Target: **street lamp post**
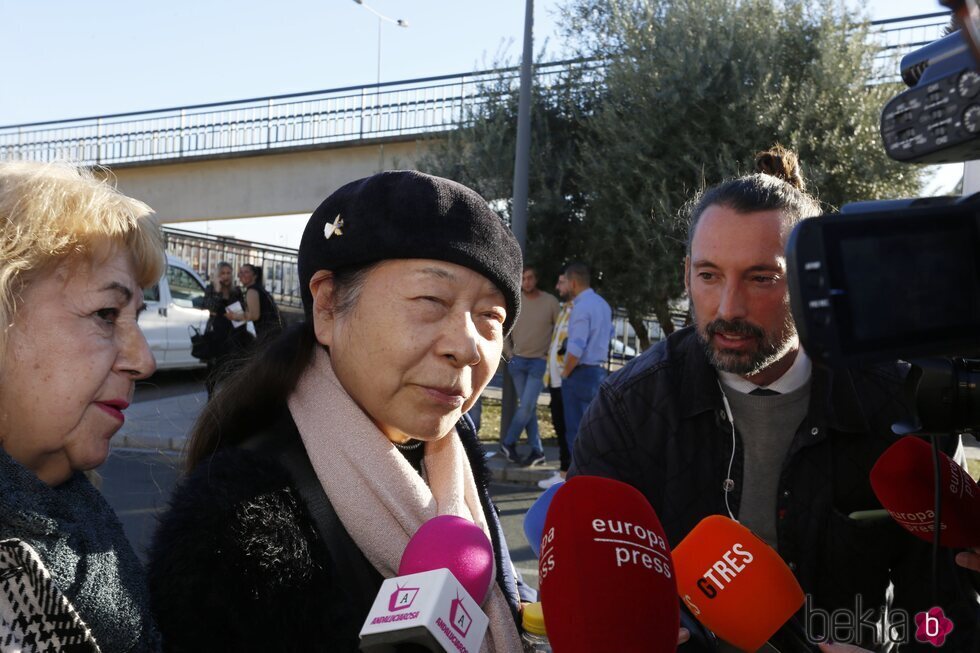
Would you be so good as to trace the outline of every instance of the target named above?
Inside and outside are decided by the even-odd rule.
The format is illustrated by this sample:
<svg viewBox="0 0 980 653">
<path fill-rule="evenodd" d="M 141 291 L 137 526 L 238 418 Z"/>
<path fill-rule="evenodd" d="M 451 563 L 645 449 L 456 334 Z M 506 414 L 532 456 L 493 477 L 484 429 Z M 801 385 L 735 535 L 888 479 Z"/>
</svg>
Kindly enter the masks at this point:
<svg viewBox="0 0 980 653">
<path fill-rule="evenodd" d="M 529 176 L 529 157 L 531 134 L 531 123 L 530 125 L 533 46 L 533 0 L 525 0 L 525 11 L 523 51 L 521 66 L 517 132 L 513 189 L 511 229 L 526 259 L 526 237 L 528 214 Z M 501 421 L 501 437 L 503 437 L 516 411 L 517 402 L 516 391 L 510 378 L 509 370 L 505 367 L 503 386 Z"/>
<path fill-rule="evenodd" d="M 513 186 L 512 230 L 522 250 L 526 255 L 526 240 L 529 186 L 529 157 L 531 134 L 530 116 L 531 112 L 531 100 L 533 45 L 533 0 L 526 0 L 525 7 L 524 40 L 520 76 L 517 134 L 515 154 L 515 168 Z"/>
<path fill-rule="evenodd" d="M 377 56 L 377 76 L 376 107 L 380 122 L 380 95 L 382 51 L 382 23 L 387 22 L 391 23 L 399 27 L 408 28 L 408 22 L 402 19 L 395 19 L 382 14 L 364 2 L 364 0 L 352 0 L 357 4 L 363 7 L 375 15 L 378 19 Z M 379 144 L 379 171 L 384 170 L 384 157 L 383 144 Z"/>
</svg>

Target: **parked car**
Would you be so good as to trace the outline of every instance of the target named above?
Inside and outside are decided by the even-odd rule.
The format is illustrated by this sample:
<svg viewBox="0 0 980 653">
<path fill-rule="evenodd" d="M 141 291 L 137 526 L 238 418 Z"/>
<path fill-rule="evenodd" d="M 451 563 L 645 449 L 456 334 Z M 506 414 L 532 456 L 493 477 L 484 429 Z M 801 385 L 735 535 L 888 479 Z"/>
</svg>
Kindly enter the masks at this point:
<svg viewBox="0 0 980 653">
<path fill-rule="evenodd" d="M 203 307 L 206 285 L 187 263 L 168 255 L 166 272 L 157 284 L 144 290 L 145 312 L 140 316 L 139 323 L 157 363 L 157 369 L 178 369 L 202 367 L 203 363 L 191 355 L 191 337 L 194 328 L 203 332 L 210 314 Z"/>
<path fill-rule="evenodd" d="M 610 341 L 610 355 L 612 359 L 627 360 L 634 358 L 637 354 L 634 348 L 627 345 L 620 339 L 615 338 Z"/>
</svg>

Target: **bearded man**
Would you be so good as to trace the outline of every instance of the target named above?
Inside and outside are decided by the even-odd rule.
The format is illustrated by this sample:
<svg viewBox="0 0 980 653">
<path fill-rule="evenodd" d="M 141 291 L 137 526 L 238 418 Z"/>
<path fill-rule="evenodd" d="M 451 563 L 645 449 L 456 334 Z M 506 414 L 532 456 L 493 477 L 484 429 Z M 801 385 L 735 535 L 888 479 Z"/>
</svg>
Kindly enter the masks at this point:
<svg viewBox="0 0 980 653">
<path fill-rule="evenodd" d="M 869 483 L 869 472 L 880 454 L 896 440 L 889 427 L 905 414 L 900 387 L 909 367 L 903 363 L 833 373 L 812 365 L 800 344 L 790 310 L 784 246 L 793 225 L 820 212 L 818 203 L 803 191 L 794 154 L 781 150 L 760 156 L 760 173 L 734 179 L 709 190 L 692 202 L 685 275 L 695 325 L 675 332 L 606 380 L 583 420 L 569 475 L 596 475 L 625 481 L 642 492 L 658 514 L 673 548 L 707 515 L 722 514 L 738 520 L 778 551 L 807 594 L 807 610 L 830 614 L 839 609 L 853 612 L 856 600 L 877 619 L 886 609 L 912 616 L 935 605 L 930 586 L 931 553 L 928 545 L 904 531 L 889 518 L 858 519 L 872 511 L 883 513 Z M 977 651 L 978 600 L 967 571 L 955 567 L 952 551 L 943 551 L 939 565 L 938 602 L 955 625 L 953 651 Z M 851 643 L 879 651 L 887 648 L 858 614 Z M 810 632 L 813 641 L 841 640 L 841 634 Z M 916 650 L 914 623 L 906 633 L 911 643 L 901 651 Z"/>
</svg>

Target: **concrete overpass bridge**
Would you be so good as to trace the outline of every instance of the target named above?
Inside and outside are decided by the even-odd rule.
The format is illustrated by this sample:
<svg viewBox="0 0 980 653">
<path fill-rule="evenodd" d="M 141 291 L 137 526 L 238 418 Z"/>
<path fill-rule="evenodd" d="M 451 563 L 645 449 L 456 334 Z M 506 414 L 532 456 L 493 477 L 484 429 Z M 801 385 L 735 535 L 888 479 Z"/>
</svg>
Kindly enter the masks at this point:
<svg viewBox="0 0 980 653">
<path fill-rule="evenodd" d="M 184 107 L 0 127 L 0 159 L 68 160 L 87 165 L 107 167 L 117 178 L 121 191 L 146 201 L 164 223 L 309 213 L 329 193 L 346 182 L 391 167 L 411 168 L 434 139 L 464 124 L 494 94 L 517 85 L 519 69 L 511 68 Z M 873 22 L 874 36 L 880 47 L 879 65 L 872 82 L 898 80 L 895 56 L 940 37 L 949 14 L 935 13 Z M 535 84 L 542 88 L 562 84 L 573 70 L 601 69 L 603 62 L 575 60 L 535 65 Z"/>
<path fill-rule="evenodd" d="M 164 223 L 309 213 L 331 192 L 346 182 L 387 168 L 411 168 L 434 139 L 460 126 L 496 91 L 517 83 L 520 70 L 513 68 L 368 85 L 237 101 L 77 119 L 0 127 L 0 159 L 63 160 L 108 168 L 117 177 L 119 189 L 150 204 Z M 557 84 L 574 69 L 599 65 L 594 62 L 564 61 L 537 66 L 536 84 Z"/>
</svg>

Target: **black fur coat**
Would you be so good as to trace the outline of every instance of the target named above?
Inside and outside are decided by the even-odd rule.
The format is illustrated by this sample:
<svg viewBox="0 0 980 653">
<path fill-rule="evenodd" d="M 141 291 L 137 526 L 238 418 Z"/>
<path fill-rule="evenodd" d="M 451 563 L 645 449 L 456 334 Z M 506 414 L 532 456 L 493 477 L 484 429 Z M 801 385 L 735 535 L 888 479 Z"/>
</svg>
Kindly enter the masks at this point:
<svg viewBox="0 0 980 653">
<path fill-rule="evenodd" d="M 225 448 L 200 465 L 176 489 L 151 546 L 148 572 L 152 606 L 168 652 L 262 651 L 269 652 L 358 651 L 358 635 L 367 612 L 359 608 L 358 593 L 346 586 L 301 499 L 284 468 L 263 453 L 240 448 Z M 497 563 L 497 578 L 516 616 L 519 596 L 528 590 L 516 579 L 498 517 L 489 495 L 490 474 L 467 417 L 462 419 L 457 429 L 467 452 L 490 526 Z M 370 589 L 373 596 L 383 579 L 376 571 L 377 587 Z"/>
</svg>

